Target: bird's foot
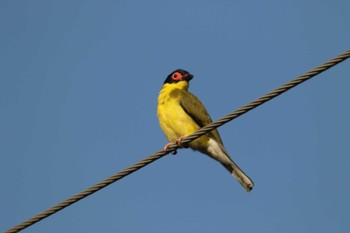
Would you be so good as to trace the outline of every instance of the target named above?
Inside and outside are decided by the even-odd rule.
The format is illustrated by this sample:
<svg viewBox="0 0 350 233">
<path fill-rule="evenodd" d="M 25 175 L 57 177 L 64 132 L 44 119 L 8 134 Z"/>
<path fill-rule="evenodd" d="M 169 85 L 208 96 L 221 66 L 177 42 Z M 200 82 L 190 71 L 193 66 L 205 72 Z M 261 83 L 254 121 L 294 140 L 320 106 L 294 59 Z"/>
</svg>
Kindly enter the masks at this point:
<svg viewBox="0 0 350 233">
<path fill-rule="evenodd" d="M 169 143 L 167 143 L 163 148 L 164 151 L 168 151 L 169 150 L 169 146 L 173 143 L 171 142 Z M 176 155 L 177 154 L 177 150 L 176 149 L 170 153 L 174 154 L 172 155 Z"/>
<path fill-rule="evenodd" d="M 182 143 L 182 141 L 185 136 L 181 136 L 177 139 L 175 140 L 177 141 L 175 141 L 178 146 L 181 147 L 185 147 Z"/>
<path fill-rule="evenodd" d="M 180 147 L 187 147 L 182 144 L 182 141 L 185 136 L 181 136 L 177 139 L 176 139 L 175 143 Z M 173 142 L 170 142 L 166 144 L 163 148 L 164 151 L 168 151 L 170 146 L 170 144 L 171 146 Z M 176 149 L 170 153 L 174 154 L 173 155 L 177 154 L 177 150 Z"/>
</svg>

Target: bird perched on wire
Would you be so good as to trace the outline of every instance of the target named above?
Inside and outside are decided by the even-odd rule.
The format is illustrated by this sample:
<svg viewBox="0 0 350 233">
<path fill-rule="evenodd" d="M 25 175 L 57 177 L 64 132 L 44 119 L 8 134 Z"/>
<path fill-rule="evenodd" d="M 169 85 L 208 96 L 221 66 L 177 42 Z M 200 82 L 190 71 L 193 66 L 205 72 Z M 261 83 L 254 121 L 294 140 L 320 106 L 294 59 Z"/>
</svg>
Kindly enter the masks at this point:
<svg viewBox="0 0 350 233">
<path fill-rule="evenodd" d="M 168 75 L 158 97 L 158 105 L 157 110 L 160 126 L 170 142 L 175 142 L 181 147 L 181 140 L 186 136 L 193 133 L 197 130 L 208 124 L 212 121 L 206 109 L 199 99 L 188 91 L 189 81 L 194 77 L 188 72 L 181 69 L 177 69 Z M 189 146 L 191 149 L 199 151 L 207 155 L 221 163 L 239 182 L 247 191 L 251 191 L 254 185 L 253 181 L 242 171 L 230 157 L 223 144 L 220 136 L 217 130 L 212 130 L 212 131 L 196 139 L 185 146 Z M 169 143 L 164 147 L 165 151 L 170 144 Z"/>
</svg>

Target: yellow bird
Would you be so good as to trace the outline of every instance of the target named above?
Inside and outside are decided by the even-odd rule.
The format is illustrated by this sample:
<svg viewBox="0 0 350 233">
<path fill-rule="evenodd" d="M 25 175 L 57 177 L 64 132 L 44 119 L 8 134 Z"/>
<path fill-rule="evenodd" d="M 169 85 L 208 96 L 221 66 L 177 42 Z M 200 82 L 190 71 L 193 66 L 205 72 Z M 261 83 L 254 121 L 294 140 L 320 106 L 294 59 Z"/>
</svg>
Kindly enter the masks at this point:
<svg viewBox="0 0 350 233">
<path fill-rule="evenodd" d="M 158 106 L 157 110 L 160 126 L 170 142 L 175 142 L 180 146 L 182 138 L 194 132 L 204 126 L 212 122 L 211 118 L 204 106 L 196 96 L 188 92 L 189 82 L 193 77 L 190 73 L 182 69 L 178 69 L 171 73 L 166 79 L 158 97 Z M 253 181 L 240 169 L 230 157 L 223 145 L 221 138 L 217 130 L 212 130 L 212 131 L 191 142 L 188 146 L 192 149 L 199 151 L 207 155 L 221 163 L 240 183 L 247 191 L 251 191 L 254 185 Z M 166 150 L 169 143 L 163 148 Z"/>
</svg>

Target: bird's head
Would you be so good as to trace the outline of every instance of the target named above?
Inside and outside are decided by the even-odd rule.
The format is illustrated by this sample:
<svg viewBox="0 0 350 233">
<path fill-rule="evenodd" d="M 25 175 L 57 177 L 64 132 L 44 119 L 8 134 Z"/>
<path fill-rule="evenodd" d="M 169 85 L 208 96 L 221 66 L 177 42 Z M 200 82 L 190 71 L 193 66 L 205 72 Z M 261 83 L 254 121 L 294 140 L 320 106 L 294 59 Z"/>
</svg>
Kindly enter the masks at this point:
<svg viewBox="0 0 350 233">
<path fill-rule="evenodd" d="M 169 83 L 169 84 L 173 83 L 177 83 L 183 81 L 188 82 L 194 77 L 188 71 L 181 69 L 177 69 L 167 76 L 166 81 L 165 79 L 164 84 Z"/>
</svg>

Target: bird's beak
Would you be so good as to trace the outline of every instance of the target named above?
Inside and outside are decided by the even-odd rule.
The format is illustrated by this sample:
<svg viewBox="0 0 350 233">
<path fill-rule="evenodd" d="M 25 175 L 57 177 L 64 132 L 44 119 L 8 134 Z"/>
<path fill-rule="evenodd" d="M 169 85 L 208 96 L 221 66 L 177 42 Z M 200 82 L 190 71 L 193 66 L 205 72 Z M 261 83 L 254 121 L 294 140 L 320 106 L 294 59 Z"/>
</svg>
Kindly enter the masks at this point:
<svg viewBox="0 0 350 233">
<path fill-rule="evenodd" d="M 182 80 L 186 81 L 190 81 L 193 77 L 193 75 L 189 74 L 185 74 L 182 78 Z"/>
</svg>

